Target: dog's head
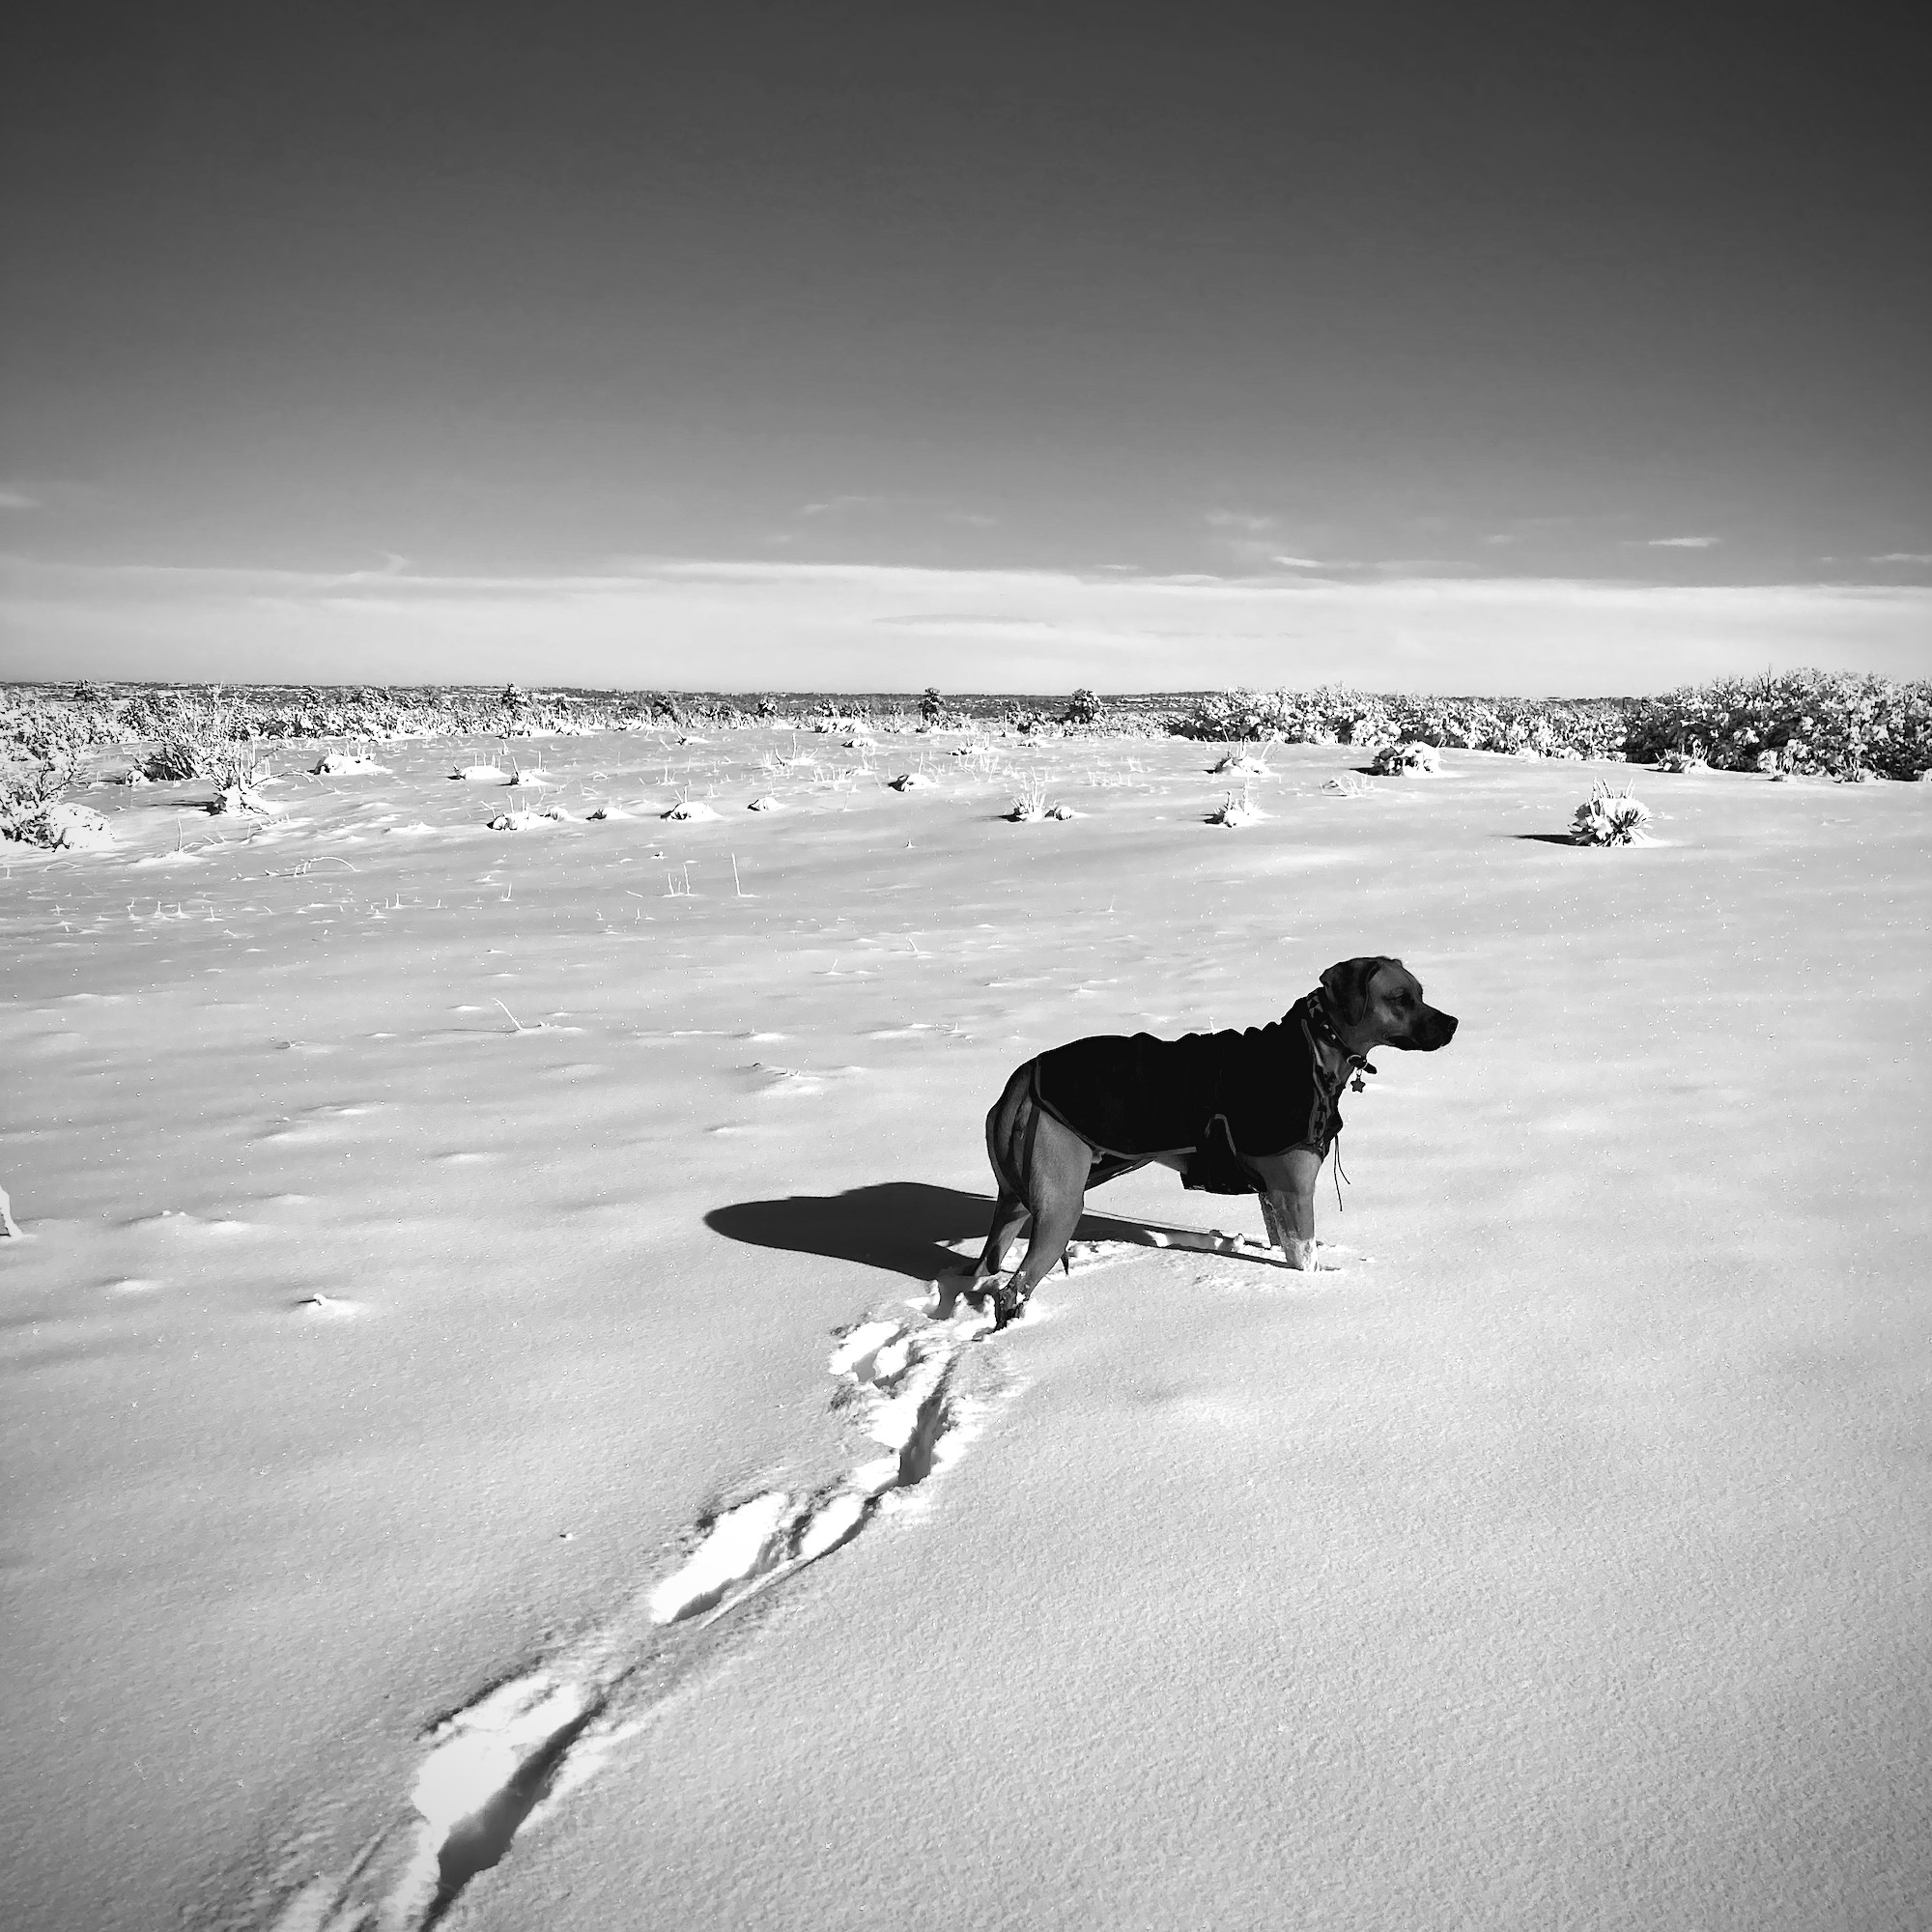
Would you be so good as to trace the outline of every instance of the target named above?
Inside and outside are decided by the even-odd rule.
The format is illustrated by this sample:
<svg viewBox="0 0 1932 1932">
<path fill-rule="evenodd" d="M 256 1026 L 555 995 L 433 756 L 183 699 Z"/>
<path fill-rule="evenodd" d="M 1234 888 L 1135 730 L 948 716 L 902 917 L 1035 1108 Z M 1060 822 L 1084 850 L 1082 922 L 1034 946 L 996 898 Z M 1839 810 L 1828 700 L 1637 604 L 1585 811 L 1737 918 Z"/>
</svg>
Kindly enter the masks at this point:
<svg viewBox="0 0 1932 1932">
<path fill-rule="evenodd" d="M 1320 978 L 1340 1036 L 1351 1049 L 1360 1052 L 1384 1043 L 1402 1050 L 1435 1051 L 1447 1044 L 1459 1026 L 1456 1018 L 1426 1005 L 1420 983 L 1398 959 L 1383 956 L 1350 958 L 1328 967 Z"/>
</svg>

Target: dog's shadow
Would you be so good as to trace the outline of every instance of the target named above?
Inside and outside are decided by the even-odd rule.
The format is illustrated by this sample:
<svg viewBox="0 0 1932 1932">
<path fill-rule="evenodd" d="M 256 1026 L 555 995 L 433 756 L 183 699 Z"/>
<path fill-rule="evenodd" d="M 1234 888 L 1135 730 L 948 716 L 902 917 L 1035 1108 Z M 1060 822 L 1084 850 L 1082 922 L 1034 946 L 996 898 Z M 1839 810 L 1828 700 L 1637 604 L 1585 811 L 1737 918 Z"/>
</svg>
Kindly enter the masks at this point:
<svg viewBox="0 0 1932 1932">
<path fill-rule="evenodd" d="M 926 1281 L 972 1265 L 972 1256 L 963 1257 L 948 1243 L 984 1238 L 994 1204 L 988 1196 L 915 1181 L 891 1181 L 858 1187 L 831 1196 L 796 1195 L 784 1198 L 743 1202 L 713 1209 L 704 1216 L 705 1225 L 728 1238 L 762 1247 L 821 1255 Z M 1152 1245 L 1148 1224 L 1090 1212 L 1082 1216 L 1076 1237 Z M 1024 1252 L 1024 1230 L 1016 1242 L 1016 1252 Z"/>
</svg>

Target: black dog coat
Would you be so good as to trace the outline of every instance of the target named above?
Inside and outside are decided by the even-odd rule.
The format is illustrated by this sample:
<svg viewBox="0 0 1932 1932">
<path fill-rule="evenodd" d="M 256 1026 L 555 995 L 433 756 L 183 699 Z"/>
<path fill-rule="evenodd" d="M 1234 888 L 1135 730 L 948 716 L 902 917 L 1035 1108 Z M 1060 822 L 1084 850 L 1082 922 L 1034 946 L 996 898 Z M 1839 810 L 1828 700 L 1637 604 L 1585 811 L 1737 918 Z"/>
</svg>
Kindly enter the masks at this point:
<svg viewBox="0 0 1932 1932">
<path fill-rule="evenodd" d="M 1263 1027 L 1188 1035 L 1169 1041 L 1148 1035 L 1090 1037 L 1051 1050 L 1035 1061 L 1033 1098 L 1102 1155 L 1137 1162 L 1157 1154 L 1195 1150 L 1182 1176 L 1186 1187 L 1229 1195 L 1256 1191 L 1259 1184 L 1241 1166 L 1237 1156 L 1261 1157 L 1304 1148 L 1324 1158 L 1342 1125 L 1339 1092 L 1362 1060 L 1342 1051 L 1315 994 L 1309 994 L 1279 1020 Z M 1344 1063 L 1332 1072 L 1323 1066 L 1315 1047 L 1318 1036 L 1332 1041 Z"/>
</svg>

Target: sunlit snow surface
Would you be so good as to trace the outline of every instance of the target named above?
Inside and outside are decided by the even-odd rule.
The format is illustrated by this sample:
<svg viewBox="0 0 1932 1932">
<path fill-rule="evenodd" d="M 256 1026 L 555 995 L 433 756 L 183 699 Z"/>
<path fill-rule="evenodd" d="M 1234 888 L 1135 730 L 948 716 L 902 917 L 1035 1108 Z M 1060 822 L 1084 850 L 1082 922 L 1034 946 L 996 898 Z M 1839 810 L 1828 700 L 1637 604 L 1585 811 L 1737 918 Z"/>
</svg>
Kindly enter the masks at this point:
<svg viewBox="0 0 1932 1932">
<path fill-rule="evenodd" d="M 1923 1802 L 1932 1492 L 1924 1032 L 1932 789 L 1634 774 L 1659 843 L 1599 852 L 1559 842 L 1601 768 L 1444 753 L 1444 782 L 1364 778 L 1349 749 L 1270 749 L 1238 838 L 1213 826 L 1228 748 L 1168 743 L 804 742 L 772 732 L 549 743 L 539 828 L 488 831 L 531 795 L 490 776 L 494 743 L 381 746 L 383 771 L 290 778 L 274 821 L 208 818 L 195 786 L 91 791 L 116 842 L 56 859 L 3 853 L 0 1173 L 21 1236 L 0 1240 L 9 1653 L 9 1918 L 49 1929 L 753 1926 L 1911 1926 L 1932 1888 Z M 1317 1214 L 1335 1267 L 1296 1277 L 1261 1252 L 1259 1211 L 1148 1171 L 1095 1192 L 1074 1264 L 1006 1334 L 931 1284 L 976 1253 L 990 1204 L 981 1118 L 1014 1064 L 1083 1033 L 1254 1024 L 1276 1015 L 1334 958 L 1398 952 L 1463 1026 L 1442 1055 L 1384 1053 L 1348 1118 L 1346 1211 L 1325 1173 Z M 1020 795 L 1076 816 L 1006 822 Z"/>
</svg>

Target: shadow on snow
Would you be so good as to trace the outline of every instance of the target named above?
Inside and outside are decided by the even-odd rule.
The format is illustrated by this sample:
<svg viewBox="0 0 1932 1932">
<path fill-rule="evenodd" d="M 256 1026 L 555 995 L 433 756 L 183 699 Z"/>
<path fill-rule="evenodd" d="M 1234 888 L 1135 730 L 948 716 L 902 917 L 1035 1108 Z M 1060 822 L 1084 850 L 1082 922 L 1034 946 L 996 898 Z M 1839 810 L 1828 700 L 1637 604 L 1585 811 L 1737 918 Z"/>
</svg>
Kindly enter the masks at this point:
<svg viewBox="0 0 1932 1932">
<path fill-rule="evenodd" d="M 763 1247 L 813 1254 L 889 1270 L 923 1281 L 961 1267 L 961 1259 L 948 1244 L 965 1239 L 983 1240 L 994 1206 L 989 1196 L 914 1181 L 892 1181 L 858 1187 L 831 1197 L 804 1195 L 733 1204 L 706 1213 L 705 1225 L 729 1238 Z M 1082 1217 L 1076 1238 L 1151 1244 L 1147 1225 L 1090 1212 Z"/>
</svg>

